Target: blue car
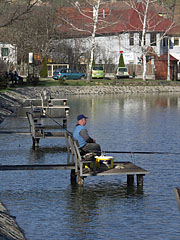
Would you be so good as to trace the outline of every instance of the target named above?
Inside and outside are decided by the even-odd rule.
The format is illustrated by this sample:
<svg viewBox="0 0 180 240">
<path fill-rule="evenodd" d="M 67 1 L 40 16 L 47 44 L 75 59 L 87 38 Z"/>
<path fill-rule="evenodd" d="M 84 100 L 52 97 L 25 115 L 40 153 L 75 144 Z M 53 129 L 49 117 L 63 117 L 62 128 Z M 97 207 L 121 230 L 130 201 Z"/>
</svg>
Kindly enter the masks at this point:
<svg viewBox="0 0 180 240">
<path fill-rule="evenodd" d="M 52 79 L 53 78 L 55 80 L 64 79 L 62 80 L 71 79 L 80 79 L 84 80 L 86 78 L 86 74 L 82 73 L 79 73 L 70 69 L 62 68 L 64 69 L 58 69 L 54 71 Z"/>
</svg>

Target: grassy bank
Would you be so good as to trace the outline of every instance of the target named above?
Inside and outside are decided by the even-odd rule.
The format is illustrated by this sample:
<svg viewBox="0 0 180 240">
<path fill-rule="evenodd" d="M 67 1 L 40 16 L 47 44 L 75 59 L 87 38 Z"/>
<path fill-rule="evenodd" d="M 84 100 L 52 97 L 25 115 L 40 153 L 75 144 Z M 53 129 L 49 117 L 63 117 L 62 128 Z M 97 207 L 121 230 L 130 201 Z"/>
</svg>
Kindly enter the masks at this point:
<svg viewBox="0 0 180 240">
<path fill-rule="evenodd" d="M 45 79 L 40 79 L 39 84 L 38 82 L 37 86 L 42 86 L 46 87 L 53 86 L 87 86 L 104 85 L 108 85 L 135 86 L 177 86 L 175 85 L 180 86 L 180 81 L 176 81 L 158 80 L 148 80 L 144 81 L 141 79 L 98 79 L 92 79 L 92 81 L 90 82 L 85 81 L 87 80 L 66 80 L 63 82 L 62 82 L 58 80 L 54 80 L 51 78 L 43 78 Z"/>
<path fill-rule="evenodd" d="M 59 80 L 54 80 L 51 78 L 40 78 L 40 81 L 37 83 L 33 85 L 28 85 L 25 80 L 23 84 L 24 85 L 11 85 L 5 90 L 1 90 L 0 92 L 5 92 L 3 91 L 11 90 L 18 87 L 24 87 L 31 86 L 42 87 L 61 86 L 89 86 L 108 85 L 129 86 L 180 86 L 180 81 L 176 81 L 158 80 L 148 80 L 144 81 L 141 79 L 109 79 L 92 79 L 92 81 L 90 82 L 85 81 L 87 80 L 66 80 L 63 82 Z"/>
</svg>

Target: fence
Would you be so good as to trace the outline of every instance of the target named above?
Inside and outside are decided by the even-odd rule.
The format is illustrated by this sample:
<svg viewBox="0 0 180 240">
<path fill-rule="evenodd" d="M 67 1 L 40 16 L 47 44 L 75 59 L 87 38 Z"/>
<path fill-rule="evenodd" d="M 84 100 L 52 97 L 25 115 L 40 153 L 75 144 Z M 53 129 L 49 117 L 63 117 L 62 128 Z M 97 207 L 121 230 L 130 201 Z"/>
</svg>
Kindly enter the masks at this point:
<svg viewBox="0 0 180 240">
<path fill-rule="evenodd" d="M 87 64 L 48 64 L 48 77 L 52 77 L 53 70 L 54 70 L 57 68 L 63 68 L 61 67 L 74 69 L 78 72 L 81 72 L 86 73 L 87 71 Z M 135 74 L 137 76 L 142 77 L 143 69 L 143 65 L 129 64 L 126 66 L 128 67 L 128 71 L 130 75 L 131 76 Z M 114 64 L 96 64 L 103 66 L 105 73 L 111 74 L 116 72 L 118 65 Z M 147 76 L 150 76 L 152 79 L 156 71 L 155 70 L 154 65 L 148 64 L 147 65 Z M 18 70 L 19 75 L 26 76 L 28 75 L 28 65 L 24 66 L 19 66 L 19 72 Z M 33 67 L 29 66 L 29 72 L 33 72 L 37 73 L 36 69 L 37 67 L 35 66 L 33 70 L 31 68 Z M 179 74 L 180 72 L 180 65 L 179 67 Z"/>
</svg>

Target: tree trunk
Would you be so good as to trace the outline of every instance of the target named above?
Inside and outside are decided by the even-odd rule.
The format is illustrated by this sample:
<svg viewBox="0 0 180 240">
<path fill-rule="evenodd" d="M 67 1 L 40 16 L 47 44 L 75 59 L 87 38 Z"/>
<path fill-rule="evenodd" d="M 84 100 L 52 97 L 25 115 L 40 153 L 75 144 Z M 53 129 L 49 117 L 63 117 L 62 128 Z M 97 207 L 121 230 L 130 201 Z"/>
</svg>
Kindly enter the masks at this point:
<svg viewBox="0 0 180 240">
<path fill-rule="evenodd" d="M 90 59 L 88 67 L 87 77 L 87 81 L 90 82 L 91 80 L 91 75 L 93 60 L 94 55 L 95 43 L 95 36 L 97 27 L 98 19 L 99 8 L 100 4 L 100 0 L 98 0 L 96 4 L 93 7 L 93 30 L 91 38 L 91 42 L 90 55 Z"/>
<path fill-rule="evenodd" d="M 167 74 L 167 80 L 170 81 L 170 57 L 169 44 L 169 36 L 168 39 L 168 54 L 167 52 L 168 56 L 168 68 L 167 71 L 168 69 Z"/>
</svg>

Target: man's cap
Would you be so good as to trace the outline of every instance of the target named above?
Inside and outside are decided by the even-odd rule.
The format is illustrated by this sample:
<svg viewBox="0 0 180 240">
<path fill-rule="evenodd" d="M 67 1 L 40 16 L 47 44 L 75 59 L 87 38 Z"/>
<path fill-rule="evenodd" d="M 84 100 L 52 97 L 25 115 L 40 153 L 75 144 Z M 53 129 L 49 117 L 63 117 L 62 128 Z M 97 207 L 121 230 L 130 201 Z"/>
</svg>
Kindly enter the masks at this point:
<svg viewBox="0 0 180 240">
<path fill-rule="evenodd" d="M 84 118 L 86 119 L 89 118 L 82 114 L 80 115 L 78 115 L 77 118 L 78 121 Z"/>
</svg>

